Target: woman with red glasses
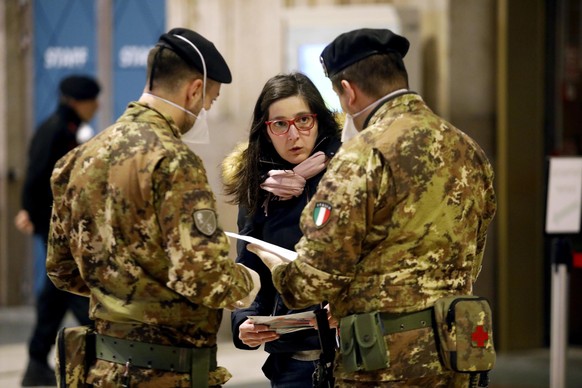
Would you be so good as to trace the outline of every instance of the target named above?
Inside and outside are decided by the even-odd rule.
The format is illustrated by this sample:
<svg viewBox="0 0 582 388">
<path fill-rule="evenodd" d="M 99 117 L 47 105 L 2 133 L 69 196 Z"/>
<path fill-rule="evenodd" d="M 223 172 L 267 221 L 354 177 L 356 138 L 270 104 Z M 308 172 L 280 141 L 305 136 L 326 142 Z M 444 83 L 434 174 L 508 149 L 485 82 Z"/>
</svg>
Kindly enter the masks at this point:
<svg viewBox="0 0 582 388">
<path fill-rule="evenodd" d="M 308 77 L 300 73 L 290 73 L 276 76 L 267 81 L 255 105 L 248 143 L 234 151 L 223 163 L 223 177 L 226 194 L 232 196 L 231 202 L 239 206 L 238 226 L 240 234 L 251 236 L 292 250 L 302 235 L 299 226 L 301 212 L 314 193 L 329 160 L 340 146 L 340 129 L 333 112 L 328 109 L 320 93 Z M 251 307 L 232 311 L 233 340 L 236 347 L 242 349 L 255 349 L 264 344 L 269 356 L 262 369 L 273 387 L 311 387 L 314 370 L 321 352 L 318 334 L 315 329 L 308 329 L 286 334 L 277 334 L 266 326 L 253 324 L 247 317 L 254 316 L 284 315 L 317 309 L 319 305 L 301 310 L 293 310 L 286 307 L 272 284 L 270 271 L 257 256 L 246 250 L 245 243 L 239 243 L 237 261 L 257 271 L 261 277 L 261 289 Z"/>
</svg>

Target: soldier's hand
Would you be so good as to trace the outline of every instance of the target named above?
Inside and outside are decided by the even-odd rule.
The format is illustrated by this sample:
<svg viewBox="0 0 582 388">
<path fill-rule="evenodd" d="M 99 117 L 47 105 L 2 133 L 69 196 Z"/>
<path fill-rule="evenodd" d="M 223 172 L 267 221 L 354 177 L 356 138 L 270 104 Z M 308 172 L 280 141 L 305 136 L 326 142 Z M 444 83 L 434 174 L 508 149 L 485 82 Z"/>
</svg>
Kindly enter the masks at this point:
<svg viewBox="0 0 582 388">
<path fill-rule="evenodd" d="M 330 307 L 327 303 L 324 308 L 327 312 L 328 323 L 330 328 L 338 328 L 338 323 L 337 319 L 333 317 L 330 311 Z M 316 328 L 317 330 L 317 321 L 314 317 L 314 319 L 310 320 L 310 324 Z"/>
<path fill-rule="evenodd" d="M 271 270 L 278 265 L 287 263 L 281 256 L 266 250 L 260 246 L 256 244 L 247 244 L 247 250 L 257 255 L 270 270 Z"/>
<path fill-rule="evenodd" d="M 238 265 L 244 268 L 250 275 L 253 283 L 253 287 L 248 295 L 240 300 L 234 303 L 234 308 L 245 308 L 250 306 L 256 297 L 260 289 L 261 285 L 260 277 L 257 272 L 239 263 Z"/>
<path fill-rule="evenodd" d="M 22 233 L 29 235 L 32 235 L 34 232 L 34 224 L 30 220 L 29 214 L 25 209 L 21 209 L 15 217 L 14 222 L 15 227 Z"/>
<path fill-rule="evenodd" d="M 264 325 L 256 325 L 248 319 L 239 326 L 239 339 L 246 345 L 250 347 L 256 347 L 261 345 L 266 342 L 270 342 L 279 338 L 279 336 L 276 332 L 271 330 L 268 326 Z"/>
</svg>

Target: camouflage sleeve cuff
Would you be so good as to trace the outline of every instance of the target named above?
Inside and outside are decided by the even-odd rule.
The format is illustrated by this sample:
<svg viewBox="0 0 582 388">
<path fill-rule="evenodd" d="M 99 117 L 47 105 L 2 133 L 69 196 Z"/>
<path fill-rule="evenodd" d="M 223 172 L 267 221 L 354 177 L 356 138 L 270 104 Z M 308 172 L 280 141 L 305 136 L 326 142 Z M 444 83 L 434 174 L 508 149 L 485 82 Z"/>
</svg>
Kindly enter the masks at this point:
<svg viewBox="0 0 582 388">
<path fill-rule="evenodd" d="M 348 276 L 341 276 L 328 273 L 321 270 L 301 261 L 295 261 L 290 264 L 285 264 L 279 265 L 273 268 L 272 273 L 273 282 L 288 307 L 295 308 L 303 308 L 325 300 L 334 299 L 341 289 L 351 282 L 352 278 Z"/>
</svg>

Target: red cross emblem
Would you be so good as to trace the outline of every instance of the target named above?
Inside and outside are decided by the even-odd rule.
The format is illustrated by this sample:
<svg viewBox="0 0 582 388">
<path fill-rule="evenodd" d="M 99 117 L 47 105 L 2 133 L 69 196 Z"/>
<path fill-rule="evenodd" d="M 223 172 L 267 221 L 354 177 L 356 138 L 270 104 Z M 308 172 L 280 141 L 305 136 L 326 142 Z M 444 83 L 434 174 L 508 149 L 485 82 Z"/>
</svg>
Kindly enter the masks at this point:
<svg viewBox="0 0 582 388">
<path fill-rule="evenodd" d="M 489 338 L 488 332 L 483 329 L 483 325 L 478 325 L 473 333 L 472 332 L 471 338 L 474 343 L 475 341 L 477 347 L 484 347 L 486 342 Z"/>
</svg>

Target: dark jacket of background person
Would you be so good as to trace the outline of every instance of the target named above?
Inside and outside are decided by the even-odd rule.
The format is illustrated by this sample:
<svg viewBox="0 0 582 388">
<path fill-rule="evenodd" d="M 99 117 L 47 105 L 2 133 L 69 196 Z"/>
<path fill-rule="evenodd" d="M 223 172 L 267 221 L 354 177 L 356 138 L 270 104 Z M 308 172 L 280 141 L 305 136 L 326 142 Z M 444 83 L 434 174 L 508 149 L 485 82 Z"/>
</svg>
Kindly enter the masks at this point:
<svg viewBox="0 0 582 388">
<path fill-rule="evenodd" d="M 61 103 L 53 114 L 39 126 L 31 142 L 28 155 L 29 159 L 24 188 L 22 192 L 22 208 L 28 211 L 30 219 L 34 225 L 36 234 L 42 236 L 45 243 L 48 234 L 53 196 L 50 187 L 50 177 L 56 161 L 78 145 L 76 134 L 82 120 L 72 108 L 65 104 Z"/>
</svg>

